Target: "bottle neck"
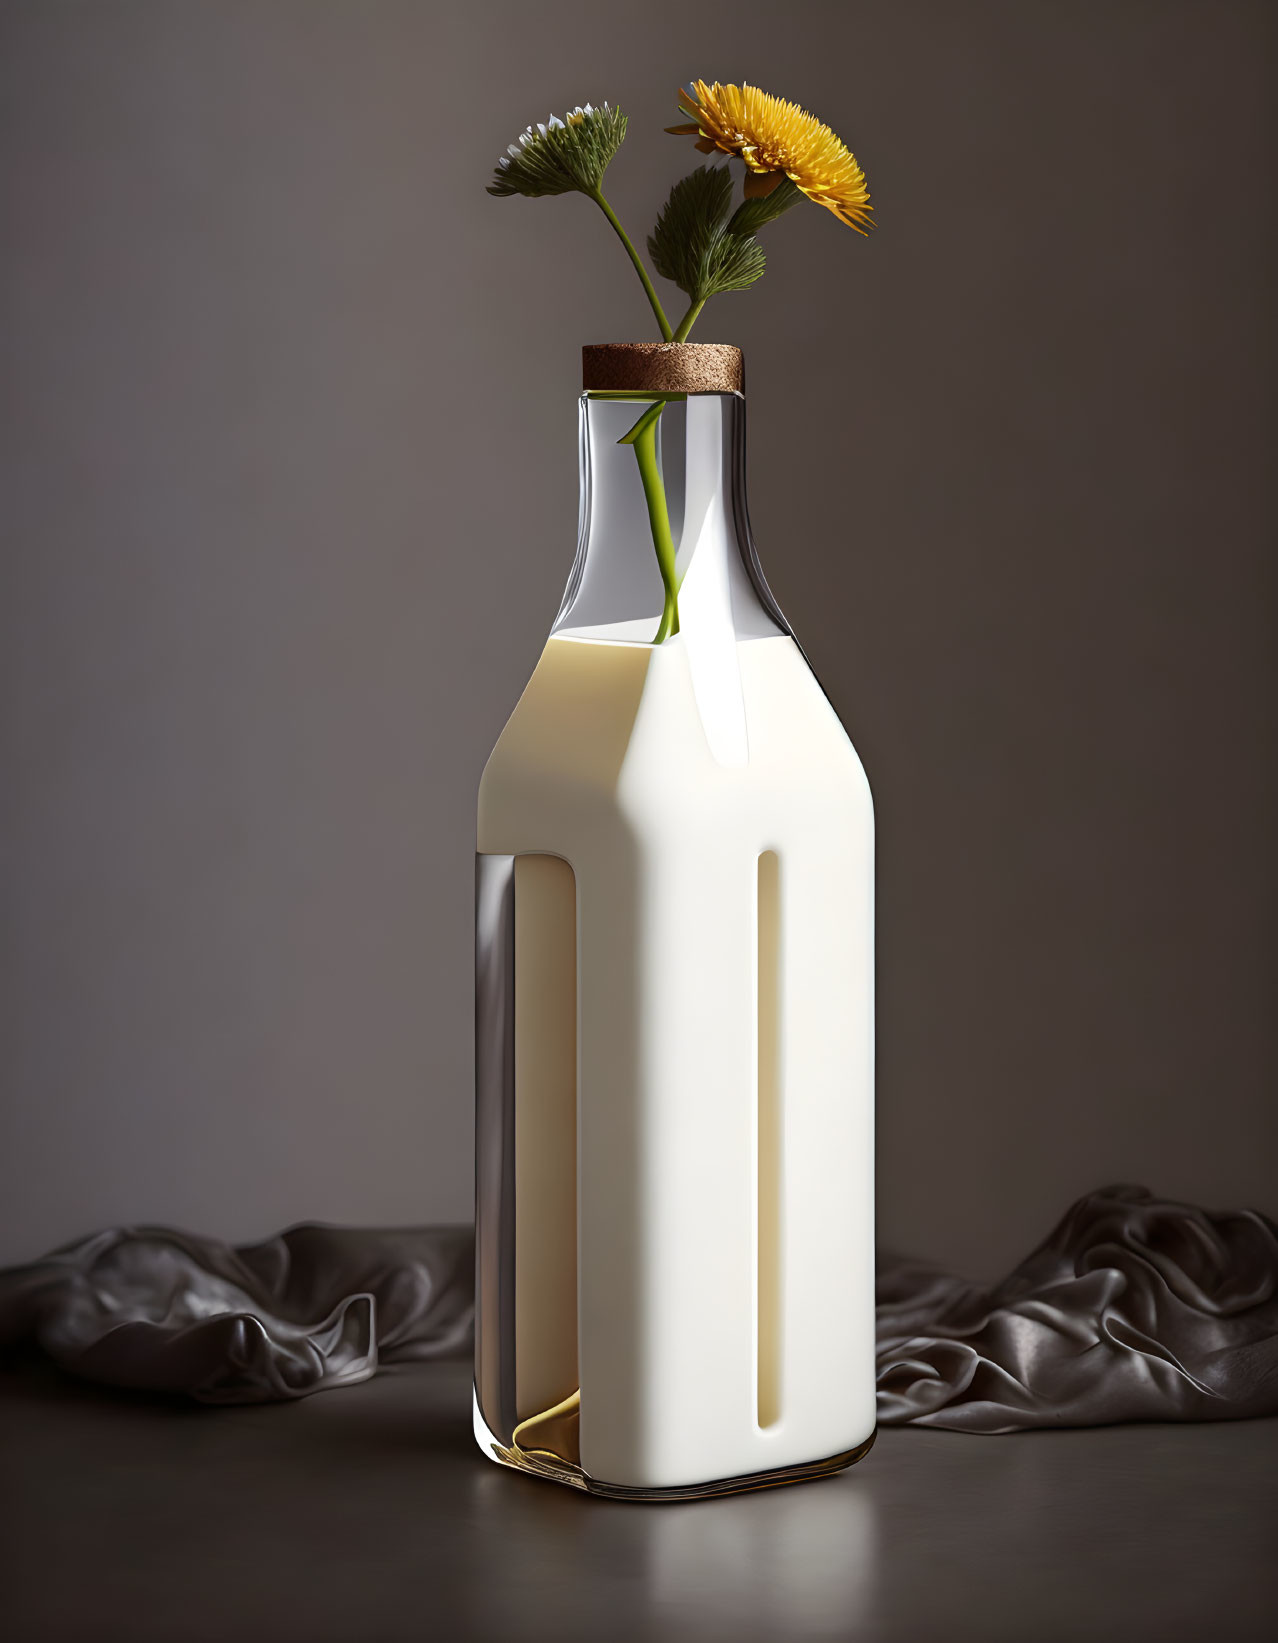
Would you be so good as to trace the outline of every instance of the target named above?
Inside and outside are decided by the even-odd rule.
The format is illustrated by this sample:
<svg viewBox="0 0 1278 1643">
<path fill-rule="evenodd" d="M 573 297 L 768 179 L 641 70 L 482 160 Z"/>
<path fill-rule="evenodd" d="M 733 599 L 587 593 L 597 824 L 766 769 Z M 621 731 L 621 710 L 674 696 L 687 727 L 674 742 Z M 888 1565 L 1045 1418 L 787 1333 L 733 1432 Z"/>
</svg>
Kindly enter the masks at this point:
<svg viewBox="0 0 1278 1643">
<path fill-rule="evenodd" d="M 582 395 L 580 414 L 580 526 L 578 550 L 553 633 L 560 637 L 652 645 L 674 635 L 713 631 L 742 640 L 788 634 L 790 630 L 765 582 L 750 532 L 745 487 L 745 401 L 740 394 L 697 394 L 663 400 L 638 394 Z"/>
</svg>

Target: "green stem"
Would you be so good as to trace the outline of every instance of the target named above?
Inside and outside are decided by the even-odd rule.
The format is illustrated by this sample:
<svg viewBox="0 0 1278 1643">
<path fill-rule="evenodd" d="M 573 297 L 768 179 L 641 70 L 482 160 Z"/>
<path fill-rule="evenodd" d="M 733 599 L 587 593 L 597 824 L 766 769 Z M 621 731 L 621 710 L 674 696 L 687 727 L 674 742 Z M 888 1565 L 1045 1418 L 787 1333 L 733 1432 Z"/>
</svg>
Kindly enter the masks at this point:
<svg viewBox="0 0 1278 1643">
<path fill-rule="evenodd" d="M 707 299 L 692 302 L 673 334 L 672 340 L 676 342 L 682 342 L 686 340 Z"/>
<path fill-rule="evenodd" d="M 589 195 L 597 203 L 623 244 L 641 281 L 648 299 L 658 323 L 663 341 L 675 340 L 651 279 L 639 255 L 616 215 L 601 191 Z"/>
<path fill-rule="evenodd" d="M 657 425 L 666 402 L 662 400 L 651 405 L 619 443 L 629 443 L 634 447 L 647 507 L 653 542 L 664 591 L 663 611 L 653 642 L 658 644 L 679 631 L 678 590 L 675 563 L 675 553 L 669 520 L 667 501 L 657 456 Z"/>
</svg>

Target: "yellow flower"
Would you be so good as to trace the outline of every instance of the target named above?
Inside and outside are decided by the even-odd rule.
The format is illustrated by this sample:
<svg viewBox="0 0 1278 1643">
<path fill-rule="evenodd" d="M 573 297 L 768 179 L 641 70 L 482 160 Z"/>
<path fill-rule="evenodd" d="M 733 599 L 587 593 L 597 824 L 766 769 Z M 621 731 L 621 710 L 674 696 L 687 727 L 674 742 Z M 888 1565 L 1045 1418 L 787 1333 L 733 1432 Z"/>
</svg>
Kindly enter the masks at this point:
<svg viewBox="0 0 1278 1643">
<path fill-rule="evenodd" d="M 747 167 L 746 197 L 767 194 L 787 175 L 807 197 L 830 210 L 841 221 L 864 234 L 874 226 L 865 175 L 852 153 L 829 128 L 798 106 L 748 85 L 724 85 L 696 80 L 690 93 L 679 91 L 680 107 L 695 123 L 666 128 L 673 134 L 698 135 L 697 148 L 704 153 L 721 152 L 742 157 Z"/>
</svg>

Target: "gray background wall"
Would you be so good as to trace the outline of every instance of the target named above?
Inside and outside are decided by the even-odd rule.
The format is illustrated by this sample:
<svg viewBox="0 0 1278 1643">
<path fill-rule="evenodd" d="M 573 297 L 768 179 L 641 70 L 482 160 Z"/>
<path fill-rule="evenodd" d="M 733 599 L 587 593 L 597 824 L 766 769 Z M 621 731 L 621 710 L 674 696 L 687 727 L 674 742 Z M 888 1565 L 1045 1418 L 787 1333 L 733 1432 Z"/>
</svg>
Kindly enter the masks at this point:
<svg viewBox="0 0 1278 1643">
<path fill-rule="evenodd" d="M 1274 448 L 1270 7 L 1227 3 L 555 5 L 11 0 L 0 11 L 0 163 L 3 167 L 3 1049 L 0 1259 L 19 1259 L 105 1223 L 146 1218 L 248 1239 L 300 1218 L 389 1223 L 468 1215 L 472 798 L 486 754 L 534 662 L 573 553 L 578 344 L 650 336 L 648 311 L 601 219 L 582 199 L 494 202 L 482 190 L 494 158 L 527 121 L 586 98 L 620 102 L 632 132 L 611 173 L 614 204 L 639 233 L 695 154 L 662 132 L 680 81 L 746 78 L 811 105 L 852 142 L 868 171 L 882 228 L 868 245 L 809 208 L 772 229 L 764 285 L 711 305 L 700 339 L 740 341 L 750 362 L 753 515 L 771 579 L 872 773 L 881 831 L 881 1194 L 884 1237 L 980 1273 L 1020 1254 L 1079 1192 L 1117 1177 L 1218 1204 L 1274 1208 L 1272 458 Z"/>
</svg>

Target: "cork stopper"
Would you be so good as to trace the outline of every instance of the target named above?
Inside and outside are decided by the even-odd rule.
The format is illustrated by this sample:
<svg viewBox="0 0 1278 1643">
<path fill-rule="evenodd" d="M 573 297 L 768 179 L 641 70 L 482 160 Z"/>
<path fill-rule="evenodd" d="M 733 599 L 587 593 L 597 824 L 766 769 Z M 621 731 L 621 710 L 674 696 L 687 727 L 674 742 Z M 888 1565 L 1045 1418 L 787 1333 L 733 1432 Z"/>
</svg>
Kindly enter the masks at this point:
<svg viewBox="0 0 1278 1643">
<path fill-rule="evenodd" d="M 654 343 L 621 343 L 583 346 L 583 388 L 588 391 L 707 394 L 742 393 L 744 388 L 744 365 L 741 349 L 724 344 Z"/>
</svg>

